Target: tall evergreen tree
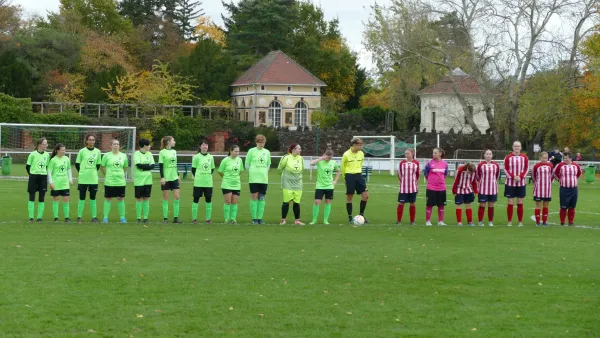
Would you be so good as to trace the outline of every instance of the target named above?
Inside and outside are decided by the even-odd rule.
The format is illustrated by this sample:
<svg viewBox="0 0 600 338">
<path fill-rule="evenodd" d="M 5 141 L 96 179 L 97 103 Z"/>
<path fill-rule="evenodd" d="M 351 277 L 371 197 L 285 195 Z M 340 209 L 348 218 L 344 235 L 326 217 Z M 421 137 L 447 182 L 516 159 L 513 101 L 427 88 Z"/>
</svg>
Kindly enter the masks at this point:
<svg viewBox="0 0 600 338">
<path fill-rule="evenodd" d="M 138 26 L 153 22 L 156 17 L 159 4 L 159 0 L 121 0 L 118 5 L 119 13 L 123 16 L 128 19 L 132 22 L 134 26 Z"/>
<path fill-rule="evenodd" d="M 187 41 L 192 41 L 196 40 L 194 35 L 195 27 L 194 20 L 203 15 L 204 13 L 201 8 L 202 2 L 200 1 L 188 0 L 177 0 L 177 6 L 174 12 L 174 21 L 179 28 L 182 38 Z"/>
</svg>

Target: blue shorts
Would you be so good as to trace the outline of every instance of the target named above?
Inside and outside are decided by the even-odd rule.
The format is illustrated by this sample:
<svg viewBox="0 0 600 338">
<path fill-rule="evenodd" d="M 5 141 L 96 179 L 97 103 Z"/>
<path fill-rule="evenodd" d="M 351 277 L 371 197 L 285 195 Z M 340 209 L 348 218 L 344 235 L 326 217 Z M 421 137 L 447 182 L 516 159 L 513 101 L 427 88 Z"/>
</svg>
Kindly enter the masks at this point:
<svg viewBox="0 0 600 338">
<path fill-rule="evenodd" d="M 534 196 L 533 199 L 534 201 L 539 202 L 550 202 L 551 200 L 551 198 L 546 198 Z"/>
<path fill-rule="evenodd" d="M 577 203 L 578 199 L 578 188 L 572 188 L 560 187 L 559 191 L 560 201 L 560 207 L 565 209 L 572 208 L 576 208 Z"/>
<path fill-rule="evenodd" d="M 416 191 L 415 193 L 399 193 L 398 196 L 398 203 L 416 203 L 417 195 Z"/>
<path fill-rule="evenodd" d="M 526 196 L 526 186 L 523 186 L 517 187 L 505 185 L 505 189 L 504 196 L 508 198 L 525 198 Z"/>
<path fill-rule="evenodd" d="M 455 197 L 455 203 L 456 205 L 469 204 L 473 203 L 475 199 L 475 197 L 474 193 L 471 193 L 467 194 L 456 194 Z"/>
<path fill-rule="evenodd" d="M 478 202 L 481 203 L 485 203 L 490 202 L 494 203 L 497 202 L 498 195 L 497 194 L 491 195 L 479 194 L 478 197 Z"/>
</svg>

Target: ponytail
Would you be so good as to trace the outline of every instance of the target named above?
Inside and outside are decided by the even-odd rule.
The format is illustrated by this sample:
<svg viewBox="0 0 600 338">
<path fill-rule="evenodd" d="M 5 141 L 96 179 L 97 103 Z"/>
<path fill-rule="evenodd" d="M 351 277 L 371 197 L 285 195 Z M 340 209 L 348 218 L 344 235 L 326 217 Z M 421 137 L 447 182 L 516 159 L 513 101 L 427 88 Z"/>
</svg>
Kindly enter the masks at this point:
<svg viewBox="0 0 600 338">
<path fill-rule="evenodd" d="M 41 138 L 38 138 L 36 141 L 36 145 L 35 150 L 38 150 L 39 144 L 40 146 L 43 142 L 44 141 L 48 140 L 44 137 Z"/>
<path fill-rule="evenodd" d="M 172 136 L 164 136 L 161 140 L 161 149 L 166 149 L 167 146 L 170 141 L 174 139 L 173 138 Z"/>
<path fill-rule="evenodd" d="M 57 143 L 51 154 L 50 159 L 54 158 L 57 154 L 57 153 L 60 149 L 65 147 L 66 146 L 60 143 Z"/>
<path fill-rule="evenodd" d="M 235 144 L 233 145 L 231 145 L 228 152 L 228 156 L 230 156 L 232 151 L 234 151 L 236 148 L 239 149 L 239 146 Z"/>
<path fill-rule="evenodd" d="M 299 145 L 296 143 L 292 143 L 288 148 L 288 154 L 292 154 L 292 151 Z"/>
</svg>

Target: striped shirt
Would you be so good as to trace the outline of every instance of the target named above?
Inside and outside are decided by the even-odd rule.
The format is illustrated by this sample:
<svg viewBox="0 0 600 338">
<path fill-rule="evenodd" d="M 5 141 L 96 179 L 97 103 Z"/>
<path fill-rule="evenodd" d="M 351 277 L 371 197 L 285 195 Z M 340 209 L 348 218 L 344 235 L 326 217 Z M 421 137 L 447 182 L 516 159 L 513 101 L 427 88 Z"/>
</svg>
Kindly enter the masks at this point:
<svg viewBox="0 0 600 338">
<path fill-rule="evenodd" d="M 552 171 L 554 166 L 549 162 L 544 163 L 540 162 L 535 165 L 532 171 L 532 177 L 534 184 L 533 196 L 540 198 L 551 198 L 552 192 L 552 185 L 553 175 Z"/>
<path fill-rule="evenodd" d="M 341 165 L 341 169 L 342 175 L 349 174 L 362 174 L 362 168 L 364 160 L 364 153 L 360 150 L 355 153 L 350 149 L 343 154 Z"/>
<path fill-rule="evenodd" d="M 496 162 L 492 162 L 488 163 L 484 161 L 478 165 L 476 173 L 477 173 L 477 178 L 479 189 L 479 195 L 498 195 L 498 181 L 500 173 L 500 167 Z"/>
<path fill-rule="evenodd" d="M 573 162 L 570 166 L 564 162 L 560 162 L 562 163 L 558 164 L 554 171 L 554 175 L 559 182 L 561 187 L 569 188 L 573 188 L 578 186 L 578 179 L 582 174 L 580 166 Z"/>
<path fill-rule="evenodd" d="M 516 154 L 512 153 L 507 155 L 504 161 L 504 169 L 506 176 L 506 185 L 515 187 L 526 186 L 526 180 L 524 179 L 528 172 L 529 168 L 529 162 L 527 156 L 524 154 L 514 155 Z M 518 176 L 521 178 L 518 182 L 514 178 Z"/>
<path fill-rule="evenodd" d="M 413 193 L 418 192 L 418 181 L 420 174 L 420 166 L 418 161 L 414 160 L 410 162 L 406 160 L 402 160 L 399 165 L 398 171 L 399 185 L 399 193 Z"/>
<path fill-rule="evenodd" d="M 458 168 L 455 178 L 452 190 L 453 194 L 466 194 L 477 193 L 476 172 L 470 172 L 466 170 L 466 164 Z"/>
</svg>

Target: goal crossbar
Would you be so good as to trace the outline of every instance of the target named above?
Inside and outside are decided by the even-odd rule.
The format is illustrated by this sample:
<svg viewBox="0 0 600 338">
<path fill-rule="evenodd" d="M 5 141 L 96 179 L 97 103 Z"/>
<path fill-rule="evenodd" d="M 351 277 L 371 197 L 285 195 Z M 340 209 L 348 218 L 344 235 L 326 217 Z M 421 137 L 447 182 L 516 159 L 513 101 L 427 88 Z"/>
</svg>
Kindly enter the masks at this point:
<svg viewBox="0 0 600 338">
<path fill-rule="evenodd" d="M 385 136 L 353 136 L 353 138 L 368 139 L 390 139 L 390 145 L 391 143 L 390 152 L 390 159 L 391 163 L 390 174 L 393 175 L 395 174 L 395 144 L 396 137 L 392 135 L 389 135 Z"/>
</svg>

